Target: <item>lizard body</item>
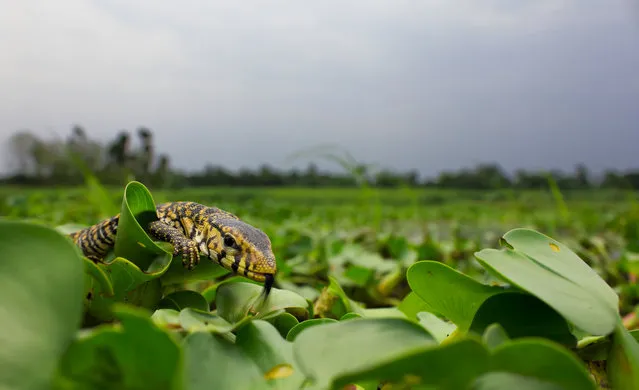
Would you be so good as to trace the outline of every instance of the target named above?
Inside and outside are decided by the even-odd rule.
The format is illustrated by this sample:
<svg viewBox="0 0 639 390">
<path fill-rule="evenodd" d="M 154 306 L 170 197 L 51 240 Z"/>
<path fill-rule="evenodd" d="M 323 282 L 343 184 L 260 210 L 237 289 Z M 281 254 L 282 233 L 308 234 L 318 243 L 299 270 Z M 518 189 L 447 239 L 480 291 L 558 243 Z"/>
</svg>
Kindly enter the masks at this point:
<svg viewBox="0 0 639 390">
<path fill-rule="evenodd" d="M 215 207 L 209 207 L 193 202 L 171 202 L 156 206 L 157 220 L 143 227 L 154 240 L 172 243 L 175 255 L 182 254 L 184 268 L 191 270 L 200 262 L 200 254 L 204 255 L 236 274 L 242 275 L 253 280 L 265 283 L 265 289 L 268 294 L 273 283 L 276 270 L 276 263 L 269 237 L 262 231 L 240 220 L 237 216 Z M 119 214 L 94 225 L 70 234 L 71 239 L 82 251 L 85 256 L 95 261 L 101 260 L 114 245 L 119 221 Z"/>
</svg>

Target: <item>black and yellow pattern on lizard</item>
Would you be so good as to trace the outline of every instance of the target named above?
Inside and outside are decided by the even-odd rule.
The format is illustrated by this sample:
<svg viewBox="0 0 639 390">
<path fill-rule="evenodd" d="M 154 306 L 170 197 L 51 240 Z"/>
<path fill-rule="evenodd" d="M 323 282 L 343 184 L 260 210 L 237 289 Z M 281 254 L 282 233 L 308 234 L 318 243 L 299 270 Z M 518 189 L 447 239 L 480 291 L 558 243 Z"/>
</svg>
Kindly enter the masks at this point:
<svg viewBox="0 0 639 390">
<path fill-rule="evenodd" d="M 265 233 L 241 220 L 237 216 L 215 207 L 209 207 L 193 202 L 172 202 L 156 206 L 157 219 L 144 228 L 154 240 L 172 243 L 175 255 L 182 254 L 184 267 L 192 270 L 199 262 L 201 253 L 228 270 L 253 280 L 265 283 L 265 289 L 268 294 L 273 283 L 276 270 L 276 263 L 269 238 Z M 119 219 L 119 214 L 90 227 L 70 234 L 73 241 L 82 251 L 85 256 L 96 261 L 102 259 L 115 244 Z"/>
</svg>

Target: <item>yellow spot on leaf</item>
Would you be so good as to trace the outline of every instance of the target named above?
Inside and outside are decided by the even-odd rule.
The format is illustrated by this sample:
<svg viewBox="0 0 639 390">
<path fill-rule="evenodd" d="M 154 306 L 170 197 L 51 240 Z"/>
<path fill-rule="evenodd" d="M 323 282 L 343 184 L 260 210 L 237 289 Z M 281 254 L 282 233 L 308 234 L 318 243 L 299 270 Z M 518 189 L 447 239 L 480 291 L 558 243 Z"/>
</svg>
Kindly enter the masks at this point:
<svg viewBox="0 0 639 390">
<path fill-rule="evenodd" d="M 560 250 L 560 249 L 556 244 L 552 243 L 549 244 L 549 245 L 552 251 L 553 250 L 555 252 L 559 252 Z"/>
<path fill-rule="evenodd" d="M 141 242 L 137 242 L 138 245 L 144 248 L 145 248 L 145 245 Z"/>
<path fill-rule="evenodd" d="M 410 374 L 405 374 L 403 380 L 404 378 L 404 383 L 411 385 L 416 385 L 420 383 L 421 382 L 421 378 L 418 376 Z"/>
<path fill-rule="evenodd" d="M 278 364 L 264 374 L 264 378 L 268 380 L 269 379 L 275 379 L 288 377 L 293 374 L 294 371 L 291 365 L 286 363 L 282 364 Z"/>
</svg>

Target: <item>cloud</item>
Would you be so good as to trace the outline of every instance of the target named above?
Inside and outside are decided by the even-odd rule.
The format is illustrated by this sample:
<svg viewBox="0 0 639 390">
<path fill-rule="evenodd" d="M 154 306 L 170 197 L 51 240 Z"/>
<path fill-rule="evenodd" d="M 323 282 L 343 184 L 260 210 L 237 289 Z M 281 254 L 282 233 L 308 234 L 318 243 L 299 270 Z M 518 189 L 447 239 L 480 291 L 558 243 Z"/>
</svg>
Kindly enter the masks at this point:
<svg viewBox="0 0 639 390">
<path fill-rule="evenodd" d="M 152 1 L 99 1 L 61 0 L 55 3 L 39 1 L 6 4 L 0 18 L 0 33 L 13 39 L 0 41 L 0 82 L 4 87 L 0 94 L 0 139 L 25 126 L 39 132 L 67 133 L 72 123 L 82 123 L 93 136 L 105 139 L 120 129 L 147 125 L 155 131 L 158 149 L 169 153 L 177 166 L 198 168 L 207 162 L 222 163 L 231 167 L 252 166 L 265 162 L 280 166 L 288 153 L 314 144 L 332 142 L 351 149 L 356 156 L 401 169 L 417 168 L 427 172 L 468 165 L 478 160 L 495 159 L 508 166 L 550 164 L 564 167 L 586 159 L 596 165 L 629 163 L 630 126 L 638 117 L 631 105 L 639 96 L 636 20 L 626 7 L 591 0 L 381 1 L 299 3 L 279 0 L 270 2 Z M 605 159 L 595 153 L 603 145 L 625 151 Z M 569 147 L 577 138 L 581 147 Z"/>
</svg>

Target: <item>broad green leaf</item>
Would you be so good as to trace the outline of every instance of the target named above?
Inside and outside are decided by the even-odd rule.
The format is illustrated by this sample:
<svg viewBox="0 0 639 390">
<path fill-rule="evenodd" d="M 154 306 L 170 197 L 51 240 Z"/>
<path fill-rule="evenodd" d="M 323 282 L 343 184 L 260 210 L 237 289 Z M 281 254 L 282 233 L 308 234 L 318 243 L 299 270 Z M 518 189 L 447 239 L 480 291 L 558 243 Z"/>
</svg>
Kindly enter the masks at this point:
<svg viewBox="0 0 639 390">
<path fill-rule="evenodd" d="M 125 298 L 124 302 L 143 308 L 150 310 L 152 310 L 157 307 L 157 303 L 161 300 L 162 294 L 162 286 L 159 279 L 153 279 L 128 292 Z"/>
<path fill-rule="evenodd" d="M 297 336 L 304 330 L 314 326 L 318 326 L 323 324 L 334 323 L 338 322 L 337 320 L 330 318 L 314 318 L 316 319 L 311 319 L 301 322 L 293 327 L 288 333 L 286 337 L 287 341 L 294 341 Z"/>
<path fill-rule="evenodd" d="M 363 309 L 357 313 L 352 312 L 346 314 L 357 314 L 365 318 L 408 318 L 404 313 L 395 307 L 380 307 L 382 308 L 377 308 Z"/>
<path fill-rule="evenodd" d="M 247 283 L 251 283 L 258 284 L 257 282 L 248 280 L 241 276 L 231 276 L 221 281 L 217 282 L 203 290 L 201 293 L 205 298 L 209 304 L 213 303 L 217 295 L 217 291 L 219 287 L 225 284 L 242 282 Z"/>
<path fill-rule="evenodd" d="M 246 355 L 250 357 L 257 366 L 265 379 L 274 389 L 299 389 L 305 378 L 299 369 L 293 358 L 292 343 L 282 338 L 278 331 L 268 322 L 261 320 L 255 320 L 240 329 L 237 334 L 236 344 Z"/>
<path fill-rule="evenodd" d="M 623 326 L 619 320 L 612 335 L 612 345 L 610 349 L 607 361 L 607 371 L 610 382 L 614 389 L 627 390 L 639 388 L 639 343 Z"/>
<path fill-rule="evenodd" d="M 529 229 L 518 228 L 507 232 L 502 238 L 513 249 L 529 256 L 532 260 L 590 292 L 609 305 L 610 311 L 617 312 L 619 300 L 617 295 L 612 288 L 605 283 L 597 273 L 568 247 L 558 241 L 536 231 Z"/>
<path fill-rule="evenodd" d="M 581 361 L 569 351 L 555 343 L 542 339 L 524 339 L 514 340 L 495 348 L 491 358 L 493 371 L 508 372 L 530 377 L 559 385 L 563 390 L 596 390 L 595 384 L 590 377 L 588 372 Z"/>
<path fill-rule="evenodd" d="M 504 329 L 511 339 L 525 337 L 541 337 L 555 341 L 569 347 L 575 347 L 577 342 L 576 338 L 571 332 L 568 324 L 562 316 L 541 300 L 529 294 L 517 292 L 506 292 L 489 297 L 478 309 L 469 330 L 482 334 L 488 326 L 494 323 L 499 323 Z"/>
<path fill-rule="evenodd" d="M 482 336 L 482 340 L 491 352 L 495 348 L 509 341 L 510 338 L 504 329 L 501 325 L 497 323 L 493 323 L 486 328 Z"/>
<path fill-rule="evenodd" d="M 266 301 L 263 300 L 263 287 L 257 284 L 241 282 L 224 284 L 217 289 L 216 301 L 217 313 L 226 320 L 232 323 L 238 322 L 249 315 L 254 315 L 258 318 L 266 318 L 267 315 L 280 314 L 276 312 L 287 310 L 297 317 L 304 318 L 308 318 L 309 310 L 308 312 L 309 303 L 306 299 L 290 291 L 272 288 L 271 292 Z"/>
<path fill-rule="evenodd" d="M 85 257 L 83 257 L 84 264 L 85 268 L 85 272 L 93 278 L 98 284 L 100 291 L 107 295 L 113 295 L 114 293 L 113 286 L 110 277 L 106 273 L 103 268 L 100 268 L 97 264 Z"/>
<path fill-rule="evenodd" d="M 206 311 L 201 311 L 191 308 L 187 308 L 180 311 L 179 316 L 179 322 L 182 328 L 187 331 L 192 333 L 193 332 L 205 331 L 223 334 L 233 331 L 245 323 L 249 318 L 245 318 L 241 321 L 234 323 L 230 323 L 220 316 L 216 314 Z"/>
<path fill-rule="evenodd" d="M 421 261 L 412 265 L 407 272 L 407 279 L 412 291 L 438 313 L 455 323 L 461 332 L 466 332 L 470 326 L 477 310 L 487 298 L 505 291 L 501 287 L 484 285 L 442 263 L 433 261 Z"/>
<path fill-rule="evenodd" d="M 121 322 L 121 327 L 104 326 L 97 328 L 87 336 L 76 340 L 66 352 L 61 362 L 55 389 L 75 388 L 106 389 L 181 389 L 183 356 L 179 346 L 169 334 L 154 325 L 147 313 L 136 308 L 119 304 L 114 306 L 115 315 Z"/>
<path fill-rule="evenodd" d="M 559 385 L 532 377 L 505 372 L 490 372 L 481 376 L 474 381 L 471 387 L 472 390 L 502 390 L 506 389 L 529 390 L 563 390 L 563 388 Z"/>
<path fill-rule="evenodd" d="M 176 310 L 172 309 L 159 309 L 154 311 L 151 317 L 151 321 L 158 326 L 171 329 L 177 329 L 181 328 L 180 321 L 180 312 Z"/>
<path fill-rule="evenodd" d="M 340 321 L 363 318 L 363 316 L 359 314 L 351 312 L 345 314 L 338 320 Z M 325 319 L 329 319 L 333 320 L 335 319 L 329 318 L 323 318 Z"/>
<path fill-rule="evenodd" d="M 338 322 L 313 326 L 305 330 L 295 337 L 293 344 L 293 351 L 295 359 L 305 376 L 313 382 L 313 388 L 323 388 L 330 387 L 337 378 L 353 373 L 371 369 L 410 354 L 421 349 L 437 345 L 433 337 L 419 325 L 407 319 L 389 318 L 379 318 L 371 319 L 363 318 L 358 320 Z M 337 344 L 334 340 L 341 340 Z"/>
<path fill-rule="evenodd" d="M 184 388 L 190 390 L 204 390 L 217 389 L 232 390 L 259 389 L 268 388 L 262 372 L 258 366 L 235 344 L 222 336 L 217 334 L 199 331 L 188 335 L 182 343 L 185 356 L 185 377 Z"/>
<path fill-rule="evenodd" d="M 278 331 L 283 338 L 286 338 L 291 329 L 296 326 L 299 322 L 297 318 L 289 313 L 285 312 L 281 314 L 268 320 Z"/>
<path fill-rule="evenodd" d="M 55 373 L 57 363 L 73 339 L 81 321 L 84 283 L 84 265 L 79 251 L 66 237 L 52 229 L 28 223 L 1 220 L 0 225 L 0 310 L 1 345 L 0 354 L 0 387 L 8 389 L 48 388 Z"/>
<path fill-rule="evenodd" d="M 209 306 L 206 300 L 202 295 L 195 291 L 189 290 L 180 290 L 167 295 L 158 303 L 158 308 L 171 308 L 179 311 L 185 308 L 191 308 L 203 311 L 209 311 Z"/>
<path fill-rule="evenodd" d="M 444 321 L 433 314 L 428 312 L 421 312 L 417 314 L 417 318 L 419 322 L 428 332 L 434 336 L 439 344 L 452 334 L 457 328 L 454 324 Z"/>
<path fill-rule="evenodd" d="M 170 261 L 170 255 L 165 254 L 157 257 L 154 261 L 155 264 L 161 264 L 165 267 L 157 266 L 160 270 L 154 273 L 149 273 L 143 272 L 137 265 L 126 259 L 117 257 L 109 263 L 98 263 L 97 267 L 101 269 L 108 277 L 112 284 L 113 293 L 111 294 L 107 291 L 102 291 L 101 286 L 96 286 L 90 304 L 89 309 L 90 313 L 100 319 L 107 320 L 112 319 L 112 314 L 110 311 L 110 306 L 117 302 L 124 303 L 129 303 L 152 309 L 162 298 L 161 284 L 159 279 L 160 275 L 164 272 Z"/>
<path fill-rule="evenodd" d="M 417 314 L 420 312 L 429 312 L 433 313 L 435 311 L 432 307 L 419 297 L 415 292 L 411 291 L 404 298 L 396 308 L 401 311 L 409 318 L 413 320 L 417 320 Z"/>
<path fill-rule="evenodd" d="M 153 239 L 149 237 L 146 231 L 148 224 L 157 220 L 156 206 L 150 193 L 144 185 L 132 180 L 125 188 L 120 214 L 116 240 L 114 250 L 115 256 L 127 259 L 141 269 L 146 271 L 158 257 L 172 256 L 171 251 L 156 244 Z M 168 261 L 167 268 L 171 261 Z"/>
<path fill-rule="evenodd" d="M 525 254 L 506 248 L 501 250 L 487 249 L 478 252 L 474 255 L 483 266 L 510 283 L 530 293 L 546 303 L 579 328 L 594 335 L 604 335 L 612 332 L 618 316 L 616 312 L 586 289 L 536 263 Z"/>
<path fill-rule="evenodd" d="M 466 389 L 473 379 L 490 369 L 490 361 L 488 352 L 480 342 L 474 339 L 468 338 L 437 346 L 421 346 L 400 355 L 377 361 L 362 370 L 352 364 L 346 365 L 342 373 L 333 382 L 334 388 L 338 389 L 349 383 L 359 383 L 371 381 L 388 381 L 394 384 L 402 384 L 423 389 L 451 390 Z M 380 358 L 386 356 L 383 350 L 370 353 L 377 353 Z M 398 344 L 401 339 L 396 339 Z"/>
<path fill-rule="evenodd" d="M 601 361 L 605 361 L 607 358 L 612 345 L 612 338 L 614 334 L 607 336 L 598 336 L 586 337 L 580 340 L 579 340 L 577 353 L 584 360 Z M 639 329 L 635 329 L 628 332 L 638 343 L 639 341 Z"/>
</svg>

